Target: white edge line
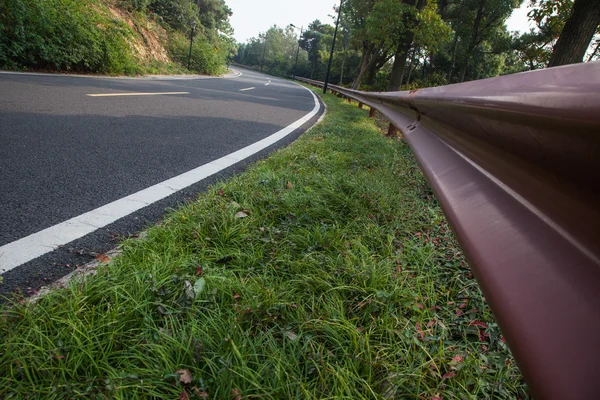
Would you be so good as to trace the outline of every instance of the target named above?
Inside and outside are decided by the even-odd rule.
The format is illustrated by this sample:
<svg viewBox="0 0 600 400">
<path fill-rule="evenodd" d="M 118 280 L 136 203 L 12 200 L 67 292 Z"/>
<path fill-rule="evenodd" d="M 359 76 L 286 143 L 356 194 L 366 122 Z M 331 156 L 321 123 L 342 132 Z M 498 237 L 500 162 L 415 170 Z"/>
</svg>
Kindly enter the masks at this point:
<svg viewBox="0 0 600 400">
<path fill-rule="evenodd" d="M 244 148 L 175 177 L 162 182 L 78 216 L 28 236 L 0 247 L 0 274 L 7 272 L 25 263 L 51 252 L 60 247 L 91 233 L 135 212 L 205 179 L 259 152 L 281 140 L 312 119 L 320 111 L 320 103 L 318 98 L 310 89 L 303 87 L 312 94 L 315 104 L 313 110 L 302 118 L 272 135 Z"/>
<path fill-rule="evenodd" d="M 106 97 L 129 96 L 149 96 L 170 95 L 175 95 L 190 94 L 190 92 L 146 92 L 148 93 L 141 92 L 136 93 L 111 93 L 87 94 L 87 96 L 92 97 Z"/>
</svg>

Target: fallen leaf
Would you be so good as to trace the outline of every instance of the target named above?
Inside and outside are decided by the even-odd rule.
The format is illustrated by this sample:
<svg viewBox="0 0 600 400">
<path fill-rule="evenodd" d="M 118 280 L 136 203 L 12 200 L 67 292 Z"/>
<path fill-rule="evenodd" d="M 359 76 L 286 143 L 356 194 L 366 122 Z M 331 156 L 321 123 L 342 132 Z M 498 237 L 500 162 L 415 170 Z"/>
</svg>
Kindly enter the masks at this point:
<svg viewBox="0 0 600 400">
<path fill-rule="evenodd" d="M 185 391 L 184 391 L 180 394 L 179 399 L 180 400 L 189 400 L 190 398 L 189 399 L 189 394 Z"/>
<path fill-rule="evenodd" d="M 231 393 L 232 400 L 240 400 L 242 399 L 241 392 L 239 389 L 235 388 L 233 389 L 231 389 L 230 395 Z"/>
<path fill-rule="evenodd" d="M 205 279 L 201 277 L 195 283 L 193 287 L 194 293 L 195 293 L 195 297 L 199 296 L 205 289 L 206 287 L 206 281 Z"/>
<path fill-rule="evenodd" d="M 286 337 L 292 341 L 294 341 L 298 339 L 298 335 L 293 332 L 289 331 L 286 331 L 285 334 Z"/>
<path fill-rule="evenodd" d="M 421 330 L 421 326 L 420 322 L 417 322 L 416 324 L 416 328 L 421 340 L 423 340 L 425 337 L 425 333 Z"/>
<path fill-rule="evenodd" d="M 97 256 L 96 259 L 98 261 L 101 263 L 108 263 L 111 259 L 111 258 L 104 254 L 101 254 Z M 69 266 L 68 263 L 67 266 Z"/>
<path fill-rule="evenodd" d="M 463 311 L 462 311 L 458 309 L 457 308 L 456 313 L 455 311 L 456 316 L 461 316 L 463 313 Z"/>
<path fill-rule="evenodd" d="M 458 355 L 457 355 L 452 358 L 452 362 L 459 363 L 463 362 L 464 358 L 462 356 Z"/>
<path fill-rule="evenodd" d="M 242 297 L 241 296 L 240 294 L 235 294 L 234 297 L 234 299 L 238 299 Z"/>
<path fill-rule="evenodd" d="M 209 395 L 206 392 L 200 391 L 200 389 L 196 387 L 193 387 L 192 390 L 193 390 L 195 395 L 200 398 L 203 399 L 207 399 Z"/>
<path fill-rule="evenodd" d="M 189 281 L 185 281 L 185 293 L 187 298 L 191 300 L 193 300 L 196 296 L 196 294 L 194 288 Z"/>
<path fill-rule="evenodd" d="M 182 369 L 175 372 L 180 375 L 179 377 L 179 381 L 185 384 L 188 384 L 192 382 L 193 378 L 191 372 L 187 369 Z"/>
<path fill-rule="evenodd" d="M 245 218 L 249 216 L 244 212 L 239 212 L 237 213 L 236 213 L 235 217 L 238 218 Z"/>
<path fill-rule="evenodd" d="M 469 323 L 470 326 L 476 326 L 488 329 L 488 325 L 485 323 L 481 321 L 477 320 L 474 320 Z"/>
<path fill-rule="evenodd" d="M 218 193 L 220 197 L 221 196 L 224 196 L 224 190 L 221 188 Z"/>
<path fill-rule="evenodd" d="M 293 187 L 293 183 L 292 185 L 291 181 L 287 181 L 287 186 L 286 184 L 287 189 L 292 189 Z"/>
<path fill-rule="evenodd" d="M 196 269 L 196 271 L 195 275 L 198 276 L 202 275 L 203 271 L 203 268 L 200 266 L 199 265 Z"/>
<path fill-rule="evenodd" d="M 455 373 L 449 372 L 451 373 L 447 373 L 442 376 L 442 379 L 447 379 L 452 378 L 457 376 L 457 374 Z"/>
</svg>

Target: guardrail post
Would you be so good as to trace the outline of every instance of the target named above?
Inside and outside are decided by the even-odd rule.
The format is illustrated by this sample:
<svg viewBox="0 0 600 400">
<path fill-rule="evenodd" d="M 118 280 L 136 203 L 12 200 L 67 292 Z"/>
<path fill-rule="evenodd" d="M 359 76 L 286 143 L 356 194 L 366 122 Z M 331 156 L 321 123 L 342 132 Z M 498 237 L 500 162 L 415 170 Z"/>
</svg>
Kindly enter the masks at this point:
<svg viewBox="0 0 600 400">
<path fill-rule="evenodd" d="M 363 109 L 363 103 L 361 102 L 359 102 L 358 107 L 359 109 Z"/>
<path fill-rule="evenodd" d="M 387 136 L 395 136 L 397 134 L 398 130 L 391 122 L 389 125 Z"/>
<path fill-rule="evenodd" d="M 369 116 L 370 118 L 374 118 L 376 115 L 376 111 L 377 113 L 376 109 L 372 108 L 371 108 L 369 112 Z"/>
</svg>

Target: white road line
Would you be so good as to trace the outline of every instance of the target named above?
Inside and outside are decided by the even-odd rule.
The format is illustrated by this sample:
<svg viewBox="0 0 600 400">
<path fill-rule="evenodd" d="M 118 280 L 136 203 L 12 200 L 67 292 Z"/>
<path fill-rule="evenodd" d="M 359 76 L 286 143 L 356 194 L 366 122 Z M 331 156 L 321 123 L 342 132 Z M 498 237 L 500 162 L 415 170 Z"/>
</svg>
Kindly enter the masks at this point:
<svg viewBox="0 0 600 400">
<path fill-rule="evenodd" d="M 203 180 L 249 157 L 274 144 L 299 128 L 315 116 L 320 110 L 319 100 L 313 92 L 306 88 L 312 95 L 315 105 L 312 111 L 302 118 L 272 135 L 242 149 L 182 174 L 73 218 L 28 236 L 0 247 L 0 273 L 6 272 L 84 236 L 89 234 L 149 205 L 154 203 Z"/>
<path fill-rule="evenodd" d="M 143 93 L 145 92 L 141 92 L 137 93 L 116 93 L 94 94 L 87 94 L 87 96 L 92 97 L 106 97 L 129 96 L 148 96 L 169 95 L 175 95 L 190 94 L 190 92 L 152 92 L 154 93 L 149 92 Z"/>
<path fill-rule="evenodd" d="M 251 88 L 240 89 L 240 91 L 246 91 L 253 90 L 256 88 L 254 87 L 249 87 Z"/>
<path fill-rule="evenodd" d="M 265 86 L 269 86 L 271 82 L 270 81 L 266 83 Z"/>
</svg>

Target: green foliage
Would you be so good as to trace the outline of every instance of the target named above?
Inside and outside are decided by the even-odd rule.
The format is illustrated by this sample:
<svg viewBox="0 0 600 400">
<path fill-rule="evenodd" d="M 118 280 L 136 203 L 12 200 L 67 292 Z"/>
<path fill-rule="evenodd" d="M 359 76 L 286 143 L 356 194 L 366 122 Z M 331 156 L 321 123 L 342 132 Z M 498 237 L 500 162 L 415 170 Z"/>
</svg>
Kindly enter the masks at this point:
<svg viewBox="0 0 600 400">
<path fill-rule="evenodd" d="M 197 73 L 212 75 L 217 75 L 225 73 L 225 65 L 231 54 L 232 49 L 227 45 L 214 44 L 201 35 L 194 39 L 192 51 L 191 64 L 191 70 Z M 189 38 L 180 34 L 174 34 L 170 36 L 169 45 L 169 53 L 172 59 L 182 65 L 187 66 L 189 53 L 189 47 L 190 43 Z"/>
<path fill-rule="evenodd" d="M 288 26 L 285 30 L 277 26 L 273 26 L 266 32 L 260 34 L 258 39 L 254 38 L 250 39 L 246 44 L 239 45 L 238 55 L 235 59 L 236 62 L 253 67 L 258 67 L 263 66 L 263 71 L 273 75 L 284 76 L 291 75 L 296 71 L 296 75 L 307 76 L 310 74 L 310 65 L 307 51 L 299 47 L 299 43 L 297 39 L 298 32 L 292 27 Z M 294 72 L 297 54 L 298 56 L 298 66 Z"/>
<path fill-rule="evenodd" d="M 135 23 L 136 19 L 147 20 L 146 12 L 153 13 L 168 29 L 171 37 L 169 49 L 175 60 L 187 66 L 187 48 L 185 36 L 189 34 L 191 21 L 199 21 L 192 63 L 194 71 L 210 74 L 223 73 L 226 61 L 237 51 L 230 35 L 232 31 L 228 21 L 231 11 L 222 0 L 200 0 L 201 14 L 195 1 L 187 0 L 116 0 L 114 4 L 97 0 L 3 0 L 0 4 L 0 68 L 70 71 L 88 73 L 124 74 L 133 75 L 147 73 L 182 72 L 179 67 L 152 61 L 147 65 L 135 55 L 132 43 L 140 40 L 139 33 L 135 31 L 125 22 L 116 19 L 104 4 L 119 5 L 133 12 L 129 16 Z"/>
<path fill-rule="evenodd" d="M 145 11 L 152 0 L 119 0 L 119 2 L 122 6 L 131 10 L 141 11 Z"/>
<path fill-rule="evenodd" d="M 95 2 L 83 0 L 3 0 L 0 20 L 0 68 L 27 68 L 84 72 L 98 72 L 112 74 L 134 74 L 140 71 L 139 63 L 132 54 L 128 41 L 133 33 L 126 24 L 110 19 L 97 12 L 95 7 L 100 7 Z"/>
<path fill-rule="evenodd" d="M 189 31 L 191 26 L 191 22 L 198 19 L 198 9 L 196 5 L 189 0 L 151 0 L 148 9 L 160 17 L 158 18 L 165 23 L 170 28 L 174 30 Z"/>
</svg>

